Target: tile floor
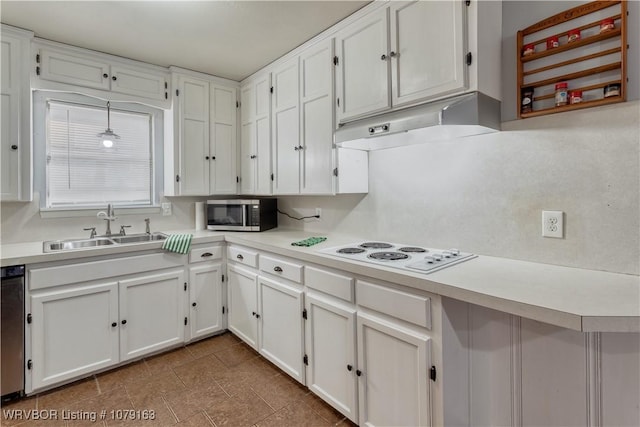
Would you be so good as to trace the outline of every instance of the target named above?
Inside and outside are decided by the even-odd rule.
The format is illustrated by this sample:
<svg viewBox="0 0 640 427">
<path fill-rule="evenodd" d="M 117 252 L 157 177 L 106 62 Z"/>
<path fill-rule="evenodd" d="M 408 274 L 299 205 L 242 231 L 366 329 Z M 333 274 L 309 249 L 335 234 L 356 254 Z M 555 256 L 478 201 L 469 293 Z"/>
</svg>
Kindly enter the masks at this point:
<svg viewBox="0 0 640 427">
<path fill-rule="evenodd" d="M 41 426 L 169 426 L 174 425 L 199 427 L 204 426 L 290 426 L 294 427 L 309 426 L 354 425 L 297 382 L 282 372 L 229 332 L 163 354 L 151 357 L 111 371 L 105 372 L 57 389 L 3 405 L 1 425 L 30 427 Z M 57 410 L 59 418 L 64 414 L 96 413 L 97 420 L 86 419 L 48 420 L 11 420 L 4 417 L 9 409 L 42 411 Z M 111 410 L 155 411 L 154 421 L 112 419 Z M 101 412 L 107 415 L 101 420 Z"/>
</svg>

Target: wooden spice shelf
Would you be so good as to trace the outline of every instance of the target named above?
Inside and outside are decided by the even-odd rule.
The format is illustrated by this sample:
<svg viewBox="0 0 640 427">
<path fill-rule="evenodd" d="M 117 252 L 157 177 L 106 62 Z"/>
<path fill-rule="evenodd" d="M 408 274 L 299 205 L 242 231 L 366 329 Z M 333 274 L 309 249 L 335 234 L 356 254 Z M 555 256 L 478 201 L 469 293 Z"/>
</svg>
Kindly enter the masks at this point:
<svg viewBox="0 0 640 427">
<path fill-rule="evenodd" d="M 580 5 L 547 18 L 519 31 L 517 35 L 518 81 L 518 118 L 526 118 L 626 101 L 627 33 L 627 0 L 600 0 Z M 583 95 L 583 102 L 558 106 L 550 106 L 549 102 L 555 98 L 554 85 L 561 82 L 568 82 L 568 92 L 575 91 L 589 92 L 588 100 Z M 569 33 L 576 30 L 593 32 L 598 30 L 605 19 L 611 19 L 616 23 L 614 28 L 568 42 Z M 546 45 L 546 41 L 552 37 L 557 37 L 559 46 L 523 55 L 524 45 Z M 522 97 L 525 90 L 533 94 L 530 101 L 534 111 L 522 112 Z M 621 95 L 604 98 L 604 88 L 612 84 L 619 85 Z M 566 31 L 566 23 L 581 18 L 571 31 Z M 536 67 L 535 61 L 548 58 Z M 570 56 L 566 56 L 571 50 L 578 53 Z M 610 13 L 600 12 L 611 7 Z M 562 31 L 552 31 L 562 25 Z M 541 77 L 535 80 L 536 74 Z"/>
</svg>

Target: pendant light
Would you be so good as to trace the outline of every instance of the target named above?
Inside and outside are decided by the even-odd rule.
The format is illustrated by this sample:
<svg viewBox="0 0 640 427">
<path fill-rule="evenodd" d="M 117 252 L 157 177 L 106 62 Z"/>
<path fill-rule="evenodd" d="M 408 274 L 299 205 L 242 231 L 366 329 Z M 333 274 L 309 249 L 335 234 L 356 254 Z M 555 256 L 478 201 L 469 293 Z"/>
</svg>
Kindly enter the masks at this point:
<svg viewBox="0 0 640 427">
<path fill-rule="evenodd" d="M 107 122 L 108 120 L 107 129 L 103 132 L 97 135 L 102 141 L 103 146 L 106 148 L 111 148 L 114 144 L 114 140 L 120 139 L 120 136 L 114 133 L 110 126 L 110 102 L 107 102 Z"/>
</svg>

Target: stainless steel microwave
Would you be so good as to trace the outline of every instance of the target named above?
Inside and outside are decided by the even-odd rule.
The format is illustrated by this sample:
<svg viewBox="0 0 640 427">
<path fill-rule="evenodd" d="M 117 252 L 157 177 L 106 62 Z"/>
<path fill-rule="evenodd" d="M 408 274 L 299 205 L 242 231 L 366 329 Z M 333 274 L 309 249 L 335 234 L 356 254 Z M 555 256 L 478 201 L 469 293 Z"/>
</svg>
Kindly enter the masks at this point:
<svg viewBox="0 0 640 427">
<path fill-rule="evenodd" d="M 245 199 L 211 200 L 207 201 L 207 229 L 211 230 L 228 231 L 264 231 L 277 227 L 277 199 L 273 198 L 265 198 L 263 199 L 253 199 L 249 200 Z"/>
</svg>

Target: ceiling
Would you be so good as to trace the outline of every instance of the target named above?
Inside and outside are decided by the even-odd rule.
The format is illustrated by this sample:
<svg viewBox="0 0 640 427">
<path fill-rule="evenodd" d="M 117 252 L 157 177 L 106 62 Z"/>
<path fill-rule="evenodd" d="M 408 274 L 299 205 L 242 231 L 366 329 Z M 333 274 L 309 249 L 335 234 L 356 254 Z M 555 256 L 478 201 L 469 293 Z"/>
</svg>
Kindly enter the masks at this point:
<svg viewBox="0 0 640 427">
<path fill-rule="evenodd" d="M 0 19 L 3 23 L 30 30 L 38 37 L 163 66 L 173 65 L 239 81 L 321 32 L 365 5 L 369 1 L 153 1 L 2 1 L 0 5 Z"/>
</svg>

